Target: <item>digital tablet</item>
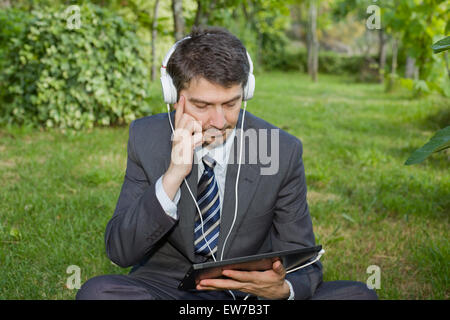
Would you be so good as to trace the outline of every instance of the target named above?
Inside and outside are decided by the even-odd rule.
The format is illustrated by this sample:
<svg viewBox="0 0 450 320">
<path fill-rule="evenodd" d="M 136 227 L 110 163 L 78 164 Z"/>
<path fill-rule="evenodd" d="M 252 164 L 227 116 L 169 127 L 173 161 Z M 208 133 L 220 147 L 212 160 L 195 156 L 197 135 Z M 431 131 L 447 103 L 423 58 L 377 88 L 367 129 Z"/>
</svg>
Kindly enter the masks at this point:
<svg viewBox="0 0 450 320">
<path fill-rule="evenodd" d="M 182 281 L 180 283 L 178 289 L 183 290 L 191 290 L 195 289 L 197 284 L 203 279 L 225 278 L 222 274 L 223 270 L 261 271 L 271 269 L 274 261 L 280 260 L 287 271 L 303 264 L 316 257 L 323 246 L 318 246 L 274 252 L 242 257 L 223 260 L 222 261 L 201 263 L 192 265 Z"/>
</svg>

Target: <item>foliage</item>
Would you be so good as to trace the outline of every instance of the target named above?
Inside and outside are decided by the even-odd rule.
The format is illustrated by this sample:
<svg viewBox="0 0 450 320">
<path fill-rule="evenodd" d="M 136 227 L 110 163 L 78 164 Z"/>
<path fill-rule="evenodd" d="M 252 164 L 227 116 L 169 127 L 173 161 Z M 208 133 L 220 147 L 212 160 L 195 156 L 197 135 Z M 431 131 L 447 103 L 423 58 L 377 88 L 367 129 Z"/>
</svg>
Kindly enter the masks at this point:
<svg viewBox="0 0 450 320">
<path fill-rule="evenodd" d="M 441 151 L 450 148 L 450 125 L 438 131 L 424 146 L 423 146 L 415 151 L 408 159 L 405 163 L 407 165 L 420 163 L 428 157 L 433 153 Z M 432 48 L 435 53 L 439 53 L 450 49 L 450 37 L 447 37 L 433 44 Z"/>
<path fill-rule="evenodd" d="M 70 29 L 64 9 L 36 10 L 27 16 L 12 10 L 0 11 L 0 20 L 10 19 L 21 20 L 22 27 L 16 31 L 2 25 L 0 29 L 1 39 L 10 38 L 4 58 L 4 68 L 0 76 L 0 89 L 2 105 L 0 112 L 1 123 L 12 123 L 38 125 L 46 127 L 54 127 L 79 129 L 96 125 L 123 124 L 150 113 L 148 69 L 142 57 L 142 46 L 136 35 L 136 28 L 107 9 L 88 4 L 81 5 L 82 28 Z"/>
<path fill-rule="evenodd" d="M 413 1 L 409 0 L 396 3 L 389 3 L 382 11 L 382 17 L 387 27 L 388 32 L 402 41 L 403 50 L 410 56 L 416 59 L 416 63 L 419 69 L 419 76 L 421 80 L 434 81 L 446 75 L 439 71 L 442 70 L 443 60 L 439 57 L 433 56 L 430 48 L 436 37 L 444 34 L 447 22 L 450 18 L 448 8 L 446 1 L 440 0 L 429 0 Z M 435 68 L 436 63 L 440 66 L 439 70 Z"/>
<path fill-rule="evenodd" d="M 399 39 L 399 56 L 414 58 L 418 71 L 419 78 L 414 80 L 412 85 L 409 85 L 410 81 L 397 81 L 396 88 L 402 83 L 406 83 L 416 97 L 436 91 L 447 96 L 449 81 L 444 67 L 445 63 L 443 57 L 433 56 L 429 48 L 436 39 L 441 37 L 450 30 L 450 13 L 448 1 L 442 0 L 407 0 L 403 1 L 385 0 L 376 4 L 381 8 L 381 27 L 391 40 Z M 337 19 L 341 18 L 351 12 L 356 12 L 360 19 L 366 19 L 367 15 L 365 10 L 370 3 L 366 0 L 337 0 L 334 5 L 333 16 Z M 387 80 L 394 78 L 400 80 L 400 76 L 388 75 Z M 399 62 L 399 67 L 403 64 L 404 60 Z M 400 73 L 401 67 L 396 71 Z"/>
<path fill-rule="evenodd" d="M 372 82 L 377 81 L 377 71 L 373 69 L 372 64 L 376 57 L 368 57 L 361 55 L 350 56 L 343 54 L 330 51 L 319 51 L 319 72 L 325 74 L 348 75 L 354 76 L 356 80 L 364 82 Z M 278 55 L 267 53 L 262 60 L 265 71 L 266 70 L 300 71 L 303 72 L 307 69 L 307 51 L 303 48 L 289 48 Z"/>
<path fill-rule="evenodd" d="M 447 126 L 436 133 L 425 145 L 413 152 L 404 165 L 408 165 L 420 163 L 433 153 L 441 151 L 450 148 L 450 126 Z"/>
<path fill-rule="evenodd" d="M 215 2 L 214 11 L 210 11 L 204 24 L 225 27 L 238 37 L 244 44 L 252 57 L 256 71 L 260 67 L 264 67 L 264 69 L 272 69 L 271 65 L 265 65 L 266 61 L 271 61 L 279 56 L 284 54 L 286 47 L 289 41 L 286 35 L 287 30 L 290 24 L 289 9 L 289 2 L 272 0 L 236 0 L 210 1 L 200 0 L 204 7 L 211 3 L 209 2 Z M 186 19 L 187 26 L 191 28 L 196 20 L 191 16 Z"/>
<path fill-rule="evenodd" d="M 447 37 L 438 41 L 434 44 L 433 43 L 432 48 L 434 53 L 439 53 L 450 49 L 450 36 L 447 36 Z"/>
<path fill-rule="evenodd" d="M 0 70 L 4 68 L 1 67 L 5 64 L 7 54 L 11 49 L 12 43 L 10 39 L 17 35 L 22 34 L 24 30 L 24 25 L 21 21 L 28 20 L 29 16 L 28 12 L 12 8 L 12 9 L 4 11 L 0 11 Z"/>
</svg>

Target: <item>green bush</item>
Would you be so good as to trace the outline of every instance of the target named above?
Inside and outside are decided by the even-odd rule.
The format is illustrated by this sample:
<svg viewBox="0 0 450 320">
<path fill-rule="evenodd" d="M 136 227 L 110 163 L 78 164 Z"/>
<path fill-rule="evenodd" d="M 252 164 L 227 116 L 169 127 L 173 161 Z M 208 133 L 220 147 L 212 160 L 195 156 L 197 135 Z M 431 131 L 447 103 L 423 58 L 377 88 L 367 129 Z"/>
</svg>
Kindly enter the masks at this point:
<svg viewBox="0 0 450 320">
<path fill-rule="evenodd" d="M 305 50 L 295 50 L 291 48 L 287 48 L 286 50 L 271 50 L 264 53 L 262 60 L 263 68 L 268 71 L 278 70 L 287 71 L 294 71 L 307 72 L 307 54 Z"/>
<path fill-rule="evenodd" d="M 67 23 L 72 11 L 66 16 L 64 9 L 35 11 L 28 15 L 16 10 L 4 10 L 0 12 L 0 21 L 10 21 L 9 25 L 0 26 L 0 43 L 4 49 L 2 56 L 3 66 L 0 76 L 0 123 L 5 124 L 12 123 L 38 126 L 80 129 L 97 125 L 127 124 L 134 119 L 150 113 L 149 80 L 148 69 L 144 61 L 141 44 L 138 39 L 135 27 L 106 9 L 91 5 L 82 5 L 80 13 L 81 28 L 71 30 Z"/>
<path fill-rule="evenodd" d="M 7 54 L 11 49 L 12 43 L 11 39 L 21 34 L 24 30 L 24 26 L 23 21 L 29 18 L 29 13 L 27 12 L 15 9 L 11 9 L 4 11 L 0 11 L 0 70 L 2 70 L 5 63 Z"/>
</svg>

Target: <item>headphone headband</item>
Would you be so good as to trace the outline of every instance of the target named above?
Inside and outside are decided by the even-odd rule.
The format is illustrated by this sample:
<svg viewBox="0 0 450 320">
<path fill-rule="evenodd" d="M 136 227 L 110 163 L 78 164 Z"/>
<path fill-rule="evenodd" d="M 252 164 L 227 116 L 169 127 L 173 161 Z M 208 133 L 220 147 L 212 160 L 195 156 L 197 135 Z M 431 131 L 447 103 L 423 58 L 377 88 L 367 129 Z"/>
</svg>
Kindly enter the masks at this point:
<svg viewBox="0 0 450 320">
<path fill-rule="evenodd" d="M 183 41 L 192 38 L 189 36 L 186 37 L 176 42 L 166 54 L 164 59 L 162 63 L 161 70 L 162 73 L 164 68 L 164 73 L 166 69 L 171 56 L 175 50 L 179 43 L 183 42 Z"/>
<path fill-rule="evenodd" d="M 191 38 L 191 36 L 186 36 L 186 37 L 176 42 L 166 54 L 161 66 L 161 82 L 163 94 L 163 98 L 166 104 L 173 104 L 177 102 L 177 91 L 173 83 L 173 80 L 167 71 L 167 65 L 173 53 L 176 49 L 179 43 Z M 244 93 L 243 100 L 245 101 L 249 100 L 253 97 L 255 86 L 255 79 L 253 73 L 253 62 L 247 50 L 246 52 L 249 64 L 249 72 L 246 86 L 244 88 Z"/>
</svg>

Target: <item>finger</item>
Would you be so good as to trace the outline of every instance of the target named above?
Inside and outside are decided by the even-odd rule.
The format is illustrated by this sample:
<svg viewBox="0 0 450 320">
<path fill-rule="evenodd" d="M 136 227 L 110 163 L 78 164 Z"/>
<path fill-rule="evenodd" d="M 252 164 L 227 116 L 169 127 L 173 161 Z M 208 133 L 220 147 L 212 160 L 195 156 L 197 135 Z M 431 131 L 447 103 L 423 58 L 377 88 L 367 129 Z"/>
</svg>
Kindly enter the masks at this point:
<svg viewBox="0 0 450 320">
<path fill-rule="evenodd" d="M 182 95 L 181 94 L 179 101 L 174 106 L 176 110 L 175 115 L 175 127 L 178 127 L 178 125 L 184 113 L 185 97 Z"/>
<path fill-rule="evenodd" d="M 206 291 L 218 290 L 218 289 L 211 287 L 209 287 L 198 285 L 196 286 L 196 290 L 208 290 Z"/>
<path fill-rule="evenodd" d="M 185 114 L 183 115 L 184 127 L 187 129 L 193 134 L 196 133 L 202 133 L 202 127 L 201 122 L 197 120 L 193 117 L 191 115 Z"/>
<path fill-rule="evenodd" d="M 249 271 L 228 270 L 223 270 L 222 274 L 225 276 L 241 282 L 253 282 L 259 278 L 261 274 L 258 271 L 257 273 Z"/>
<path fill-rule="evenodd" d="M 284 276 L 285 274 L 285 269 L 281 261 L 280 260 L 276 260 L 273 264 L 272 268 L 273 270 L 276 274 Z"/>
<path fill-rule="evenodd" d="M 188 124 L 193 121 L 194 121 L 192 117 L 186 114 L 183 114 L 176 125 L 176 129 L 181 129 L 184 131 L 189 131 L 192 136 L 192 129 L 189 128 L 190 125 Z"/>
<path fill-rule="evenodd" d="M 203 132 L 202 123 L 200 121 L 196 120 L 195 119 L 194 127 L 194 131 L 195 133 L 199 133 L 203 134 Z"/>
<path fill-rule="evenodd" d="M 199 126 L 202 127 L 201 126 L 197 120 L 190 116 L 185 114 L 184 117 L 184 122 L 183 127 L 192 135 L 196 133 L 202 133 L 201 129 L 199 130 Z"/>
<path fill-rule="evenodd" d="M 202 144 L 203 142 L 203 135 L 200 133 L 195 133 L 193 136 L 193 140 L 194 148 Z"/>
<path fill-rule="evenodd" d="M 230 279 L 203 279 L 205 280 L 201 280 L 198 286 L 202 288 L 207 288 L 204 290 L 238 290 L 243 288 L 244 284 L 244 283 Z"/>
</svg>

